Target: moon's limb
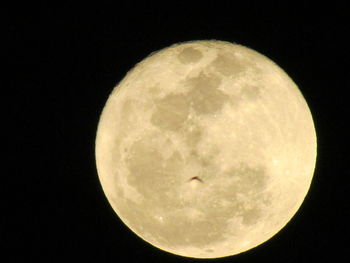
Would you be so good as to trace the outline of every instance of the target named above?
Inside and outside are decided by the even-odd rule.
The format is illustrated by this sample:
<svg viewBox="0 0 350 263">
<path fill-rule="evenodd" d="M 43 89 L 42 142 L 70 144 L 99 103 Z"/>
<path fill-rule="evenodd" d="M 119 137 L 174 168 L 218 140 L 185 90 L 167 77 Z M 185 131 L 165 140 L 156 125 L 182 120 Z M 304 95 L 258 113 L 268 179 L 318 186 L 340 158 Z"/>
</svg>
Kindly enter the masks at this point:
<svg viewBox="0 0 350 263">
<path fill-rule="evenodd" d="M 283 70 L 266 57 L 248 48 L 221 41 L 195 41 L 175 45 L 152 54 L 129 72 L 109 97 L 100 119 L 96 140 L 96 159 L 99 177 L 104 191 L 111 205 L 123 222 L 141 238 L 159 248 L 182 256 L 202 258 L 222 257 L 241 253 L 263 243 L 277 233 L 295 214 L 307 194 L 312 179 L 316 157 L 316 136 L 311 113 L 299 89 Z"/>
</svg>

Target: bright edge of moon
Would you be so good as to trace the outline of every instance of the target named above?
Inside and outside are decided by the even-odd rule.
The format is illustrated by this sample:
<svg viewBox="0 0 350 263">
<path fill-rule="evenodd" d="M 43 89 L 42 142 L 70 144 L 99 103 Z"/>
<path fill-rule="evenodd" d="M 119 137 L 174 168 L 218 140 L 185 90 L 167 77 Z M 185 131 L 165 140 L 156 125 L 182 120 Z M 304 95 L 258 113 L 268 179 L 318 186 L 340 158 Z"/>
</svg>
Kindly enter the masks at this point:
<svg viewBox="0 0 350 263">
<path fill-rule="evenodd" d="M 197 258 L 214 258 L 234 255 L 251 249 L 265 242 L 281 230 L 291 219 L 303 202 L 312 181 L 316 159 L 316 135 L 312 117 L 308 106 L 297 86 L 280 67 L 263 55 L 247 47 L 222 41 L 209 40 L 179 43 L 151 54 L 132 69 L 111 93 L 100 117 L 96 139 L 96 164 L 101 185 L 110 204 L 123 223 L 141 238 L 159 249 L 182 256 Z"/>
</svg>

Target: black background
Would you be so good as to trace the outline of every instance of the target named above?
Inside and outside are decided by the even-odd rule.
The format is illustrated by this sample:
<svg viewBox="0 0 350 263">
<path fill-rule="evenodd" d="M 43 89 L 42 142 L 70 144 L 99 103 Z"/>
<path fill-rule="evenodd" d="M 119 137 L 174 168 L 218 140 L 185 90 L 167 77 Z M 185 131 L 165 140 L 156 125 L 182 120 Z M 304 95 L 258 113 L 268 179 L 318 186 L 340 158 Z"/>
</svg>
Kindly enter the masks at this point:
<svg viewBox="0 0 350 263">
<path fill-rule="evenodd" d="M 1 213 L 0 251 L 10 256 L 6 262 L 29 261 L 61 262 L 66 259 L 81 262 L 259 262 L 263 261 L 276 262 L 329 262 L 336 258 L 346 260 L 346 251 L 349 246 L 349 206 L 348 202 L 349 172 L 346 167 L 350 155 L 344 150 L 348 144 L 348 113 L 346 92 L 349 86 L 349 47 L 345 40 L 349 30 L 348 12 L 344 5 L 334 2 L 328 4 L 312 4 L 281 1 L 269 4 L 264 1 L 247 1 L 239 6 L 237 1 L 202 1 L 198 3 L 176 1 L 160 4 L 150 1 L 102 2 L 74 4 L 62 1 L 58 6 L 43 4 L 4 8 L 2 18 L 5 28 L 2 32 L 2 42 L 6 44 L 2 51 L 8 71 L 4 71 L 2 94 L 4 108 L 3 113 L 4 149 L 5 157 L 2 188 L 4 208 Z M 134 65 L 152 52 L 178 42 L 198 39 L 219 39 L 246 45 L 269 57 L 285 70 L 300 88 L 312 111 L 318 136 L 318 151 L 317 166 L 311 188 L 301 208 L 291 222 L 272 239 L 258 247 L 242 254 L 226 258 L 207 260 L 184 258 L 158 250 L 140 239 L 121 223 L 109 205 L 99 183 L 94 160 L 94 143 L 99 116 L 106 100 L 114 87 Z"/>
</svg>

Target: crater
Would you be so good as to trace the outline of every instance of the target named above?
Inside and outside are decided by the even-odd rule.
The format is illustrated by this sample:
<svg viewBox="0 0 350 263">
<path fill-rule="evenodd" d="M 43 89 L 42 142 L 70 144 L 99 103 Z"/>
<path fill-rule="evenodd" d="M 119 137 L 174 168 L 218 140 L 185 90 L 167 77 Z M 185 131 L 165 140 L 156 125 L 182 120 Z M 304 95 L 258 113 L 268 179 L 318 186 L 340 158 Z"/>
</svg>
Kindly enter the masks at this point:
<svg viewBox="0 0 350 263">
<path fill-rule="evenodd" d="M 178 55 L 178 59 L 181 60 L 179 61 L 185 64 L 194 63 L 198 62 L 203 56 L 203 54 L 198 50 L 192 47 L 186 47 L 188 48 L 184 48 Z"/>
<path fill-rule="evenodd" d="M 196 113 L 201 114 L 207 114 L 214 113 L 218 111 L 222 108 L 224 103 L 230 98 L 222 91 L 218 89 L 221 83 L 221 79 L 219 77 L 212 75 L 207 75 L 201 72 L 198 76 L 187 80 L 187 84 L 192 88 L 189 92 L 189 98 L 191 102 L 192 107 Z"/>
<path fill-rule="evenodd" d="M 188 117 L 189 111 L 189 101 L 186 95 L 180 94 L 170 94 L 161 99 L 155 101 L 155 105 L 156 109 L 152 115 L 150 120 L 152 124 L 160 129 L 170 130 L 173 131 L 177 131 L 184 123 Z"/>
<path fill-rule="evenodd" d="M 245 70 L 245 66 L 233 55 L 228 53 L 219 53 L 216 58 L 216 59 L 211 62 L 210 67 L 211 65 L 214 69 L 216 71 L 227 77 L 233 75 L 238 74 L 244 70 Z"/>
</svg>

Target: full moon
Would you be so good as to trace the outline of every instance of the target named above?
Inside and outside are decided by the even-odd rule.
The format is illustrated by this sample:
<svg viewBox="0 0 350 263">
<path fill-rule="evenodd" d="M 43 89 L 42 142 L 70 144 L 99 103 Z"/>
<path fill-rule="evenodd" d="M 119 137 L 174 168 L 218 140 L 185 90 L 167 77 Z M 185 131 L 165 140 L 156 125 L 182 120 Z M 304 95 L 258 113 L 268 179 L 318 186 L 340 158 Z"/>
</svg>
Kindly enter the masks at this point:
<svg viewBox="0 0 350 263">
<path fill-rule="evenodd" d="M 122 222 L 143 240 L 162 250 L 181 256 L 197 258 L 214 258 L 235 255 L 253 248 L 265 242 L 281 230 L 293 217 L 303 202 L 312 181 L 316 159 L 316 135 L 311 113 L 305 99 L 296 85 L 282 69 L 264 55 L 241 45 L 215 40 L 179 43 L 150 54 L 127 73 L 125 77 L 111 93 L 103 109 L 98 126 L 95 145 L 97 170 L 103 190 L 110 204 Z"/>
</svg>

